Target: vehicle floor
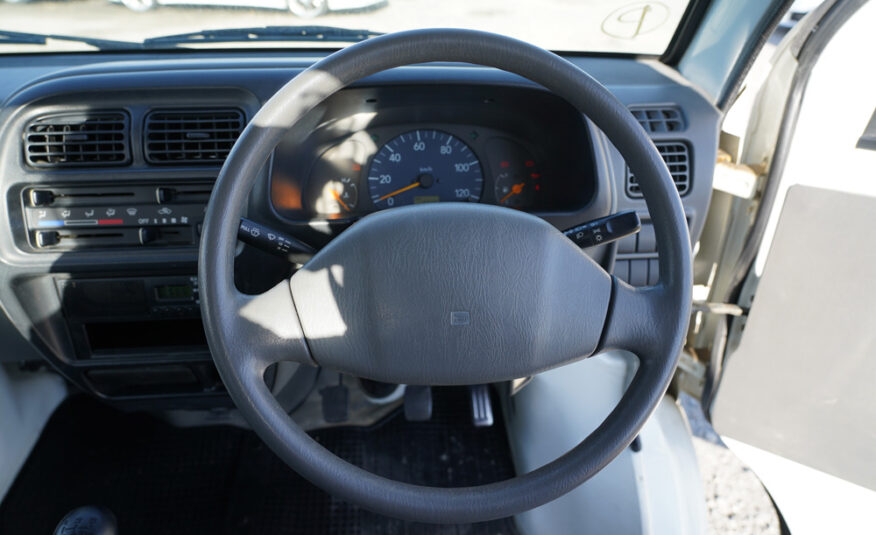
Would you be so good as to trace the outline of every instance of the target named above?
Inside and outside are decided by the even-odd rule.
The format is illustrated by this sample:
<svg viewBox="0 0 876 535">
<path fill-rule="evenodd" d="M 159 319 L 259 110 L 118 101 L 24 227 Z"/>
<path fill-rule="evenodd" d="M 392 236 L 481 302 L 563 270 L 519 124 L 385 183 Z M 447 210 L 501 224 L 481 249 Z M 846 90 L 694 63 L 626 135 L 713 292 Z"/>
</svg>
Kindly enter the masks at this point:
<svg viewBox="0 0 876 535">
<path fill-rule="evenodd" d="M 512 519 L 475 524 L 442 526 L 404 522 L 369 512 L 323 493 L 287 467 L 252 432 L 229 426 L 176 428 L 146 413 L 122 413 L 83 395 L 70 398 L 55 412 L 0 508 L 0 534 L 51 534 L 56 524 L 70 509 L 89 504 L 106 506 L 117 515 L 120 535 L 155 534 L 393 534 L 516 534 Z M 466 389 L 439 389 L 435 394 L 433 418 L 430 422 L 407 422 L 399 410 L 372 428 L 342 427 L 320 430 L 311 434 L 322 444 L 345 459 L 378 474 L 408 482 L 450 487 L 482 484 L 513 477 L 514 471 L 501 416 L 494 427 L 476 429 L 471 423 Z"/>
</svg>

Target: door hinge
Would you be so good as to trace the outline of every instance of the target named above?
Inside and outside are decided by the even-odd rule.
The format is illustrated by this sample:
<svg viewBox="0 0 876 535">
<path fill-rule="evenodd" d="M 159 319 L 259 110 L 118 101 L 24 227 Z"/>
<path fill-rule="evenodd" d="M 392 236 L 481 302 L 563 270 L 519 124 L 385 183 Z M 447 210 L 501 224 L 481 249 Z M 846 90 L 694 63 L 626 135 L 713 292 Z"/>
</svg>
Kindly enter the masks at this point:
<svg viewBox="0 0 876 535">
<path fill-rule="evenodd" d="M 702 362 L 698 361 L 694 355 L 686 351 L 682 351 L 681 355 L 678 359 L 678 367 L 675 371 L 675 377 L 672 378 L 672 389 L 676 394 L 682 392 L 690 395 L 698 399 L 703 396 L 703 388 L 706 378 L 706 367 Z"/>
<path fill-rule="evenodd" d="M 744 199 L 754 199 L 759 179 L 764 175 L 765 170 L 762 165 L 748 165 L 735 163 L 732 156 L 726 151 L 719 149 L 713 177 L 713 188 Z"/>
<path fill-rule="evenodd" d="M 693 301 L 692 306 L 693 312 L 700 312 L 718 315 L 733 316 L 742 316 L 748 314 L 748 309 L 742 307 L 733 303 L 726 303 L 699 301 Z"/>
<path fill-rule="evenodd" d="M 705 365 L 694 357 L 695 356 L 687 351 L 682 351 L 676 371 L 672 382 L 675 392 L 684 392 L 697 399 L 701 399 L 705 380 Z"/>
</svg>

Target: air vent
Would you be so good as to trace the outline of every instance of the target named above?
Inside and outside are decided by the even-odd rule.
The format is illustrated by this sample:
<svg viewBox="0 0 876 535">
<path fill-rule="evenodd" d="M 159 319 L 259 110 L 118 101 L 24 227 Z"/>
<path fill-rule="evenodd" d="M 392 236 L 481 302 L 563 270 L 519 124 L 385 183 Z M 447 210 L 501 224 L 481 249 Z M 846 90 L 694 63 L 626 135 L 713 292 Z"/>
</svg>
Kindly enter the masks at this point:
<svg viewBox="0 0 876 535">
<path fill-rule="evenodd" d="M 677 107 L 669 106 L 656 107 L 631 108 L 631 112 L 647 133 L 655 133 L 677 132 L 685 129 L 685 125 L 683 116 L 681 112 Z"/>
<path fill-rule="evenodd" d="M 667 166 L 680 195 L 686 194 L 689 190 L 691 182 L 690 161 L 689 149 L 686 143 L 678 142 L 656 141 L 655 145 L 661 155 Z M 627 167 L 626 193 L 633 198 L 640 198 L 643 196 L 637 179 Z"/>
<path fill-rule="evenodd" d="M 130 163 L 129 138 L 129 119 L 126 113 L 120 112 L 94 112 L 74 114 L 55 114 L 42 116 L 30 122 L 25 128 L 24 141 L 25 158 L 29 165 L 40 168 L 63 167 L 121 166 Z"/>
<path fill-rule="evenodd" d="M 145 159 L 152 164 L 167 165 L 185 164 L 190 165 L 221 165 L 224 161 L 241 132 L 245 122 L 243 113 L 236 109 L 210 109 L 206 110 L 164 110 L 154 111 L 148 114 L 145 121 Z"/>
</svg>

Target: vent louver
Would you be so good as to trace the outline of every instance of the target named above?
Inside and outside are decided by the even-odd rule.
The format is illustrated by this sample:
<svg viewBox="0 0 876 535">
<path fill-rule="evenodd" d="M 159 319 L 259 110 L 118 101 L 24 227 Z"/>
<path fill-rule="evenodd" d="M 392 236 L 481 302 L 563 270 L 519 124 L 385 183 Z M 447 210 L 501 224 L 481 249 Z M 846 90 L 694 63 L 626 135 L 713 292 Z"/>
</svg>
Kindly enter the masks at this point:
<svg viewBox="0 0 876 535">
<path fill-rule="evenodd" d="M 69 167 L 123 166 L 130 163 L 129 137 L 129 119 L 127 113 L 120 111 L 108 112 L 64 113 L 44 115 L 29 122 L 25 128 L 24 139 L 25 159 L 30 166 L 42 168 Z"/>
<path fill-rule="evenodd" d="M 641 107 L 631 108 L 631 112 L 646 132 L 653 133 L 677 132 L 685 129 L 685 124 L 683 116 L 681 112 L 677 107 L 669 106 L 655 106 L 653 107 Z"/>
<path fill-rule="evenodd" d="M 667 166 L 680 195 L 684 195 L 689 191 L 691 182 L 690 157 L 688 146 L 683 142 L 656 141 L 655 145 L 661 155 Z M 640 198 L 643 196 L 637 179 L 633 173 L 627 167 L 626 191 L 628 195 L 633 198 Z"/>
<path fill-rule="evenodd" d="M 201 110 L 159 110 L 150 112 L 146 117 L 144 137 L 146 159 L 149 163 L 163 165 L 221 165 L 224 161 L 244 127 L 245 122 L 243 113 L 236 109 L 205 109 Z"/>
</svg>

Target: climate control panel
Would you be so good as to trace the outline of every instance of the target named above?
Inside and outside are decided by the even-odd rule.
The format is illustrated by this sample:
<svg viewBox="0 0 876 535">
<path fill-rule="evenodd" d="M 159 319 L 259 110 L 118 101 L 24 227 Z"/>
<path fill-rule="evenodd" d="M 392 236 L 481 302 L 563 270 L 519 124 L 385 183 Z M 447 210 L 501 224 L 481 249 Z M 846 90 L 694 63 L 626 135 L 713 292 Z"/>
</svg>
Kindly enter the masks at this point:
<svg viewBox="0 0 876 535">
<path fill-rule="evenodd" d="M 117 186 L 87 186 L 27 187 L 22 192 L 22 205 L 28 245 L 37 251 L 116 247 L 169 246 L 193 246 L 197 245 L 212 183 L 191 184 L 148 184 Z"/>
</svg>

